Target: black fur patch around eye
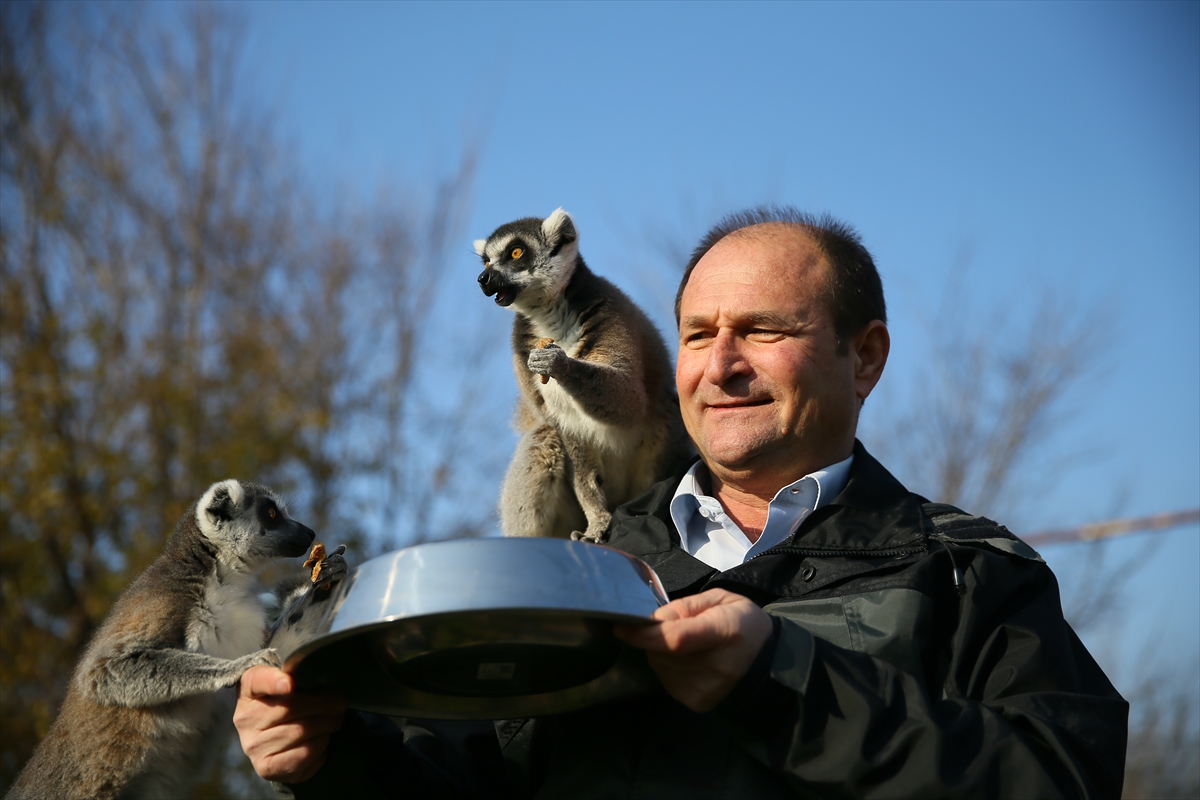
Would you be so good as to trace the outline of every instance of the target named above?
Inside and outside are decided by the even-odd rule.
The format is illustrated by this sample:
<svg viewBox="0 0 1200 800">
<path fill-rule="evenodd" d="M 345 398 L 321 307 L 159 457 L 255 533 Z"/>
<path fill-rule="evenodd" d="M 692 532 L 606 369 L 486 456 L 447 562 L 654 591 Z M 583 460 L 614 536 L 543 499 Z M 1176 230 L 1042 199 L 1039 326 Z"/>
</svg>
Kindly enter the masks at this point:
<svg viewBox="0 0 1200 800">
<path fill-rule="evenodd" d="M 268 498 L 260 498 L 257 503 L 256 513 L 261 525 L 267 529 L 274 529 L 283 522 L 283 515 L 274 501 Z M 275 517 L 271 516 L 271 510 L 275 510 Z"/>
<path fill-rule="evenodd" d="M 529 261 L 530 250 L 523 240 L 515 238 L 509 242 L 502 258 L 503 263 L 511 263 L 519 265 Z M 522 251 L 522 255 L 517 258 L 513 258 L 511 254 L 518 249 Z"/>
</svg>

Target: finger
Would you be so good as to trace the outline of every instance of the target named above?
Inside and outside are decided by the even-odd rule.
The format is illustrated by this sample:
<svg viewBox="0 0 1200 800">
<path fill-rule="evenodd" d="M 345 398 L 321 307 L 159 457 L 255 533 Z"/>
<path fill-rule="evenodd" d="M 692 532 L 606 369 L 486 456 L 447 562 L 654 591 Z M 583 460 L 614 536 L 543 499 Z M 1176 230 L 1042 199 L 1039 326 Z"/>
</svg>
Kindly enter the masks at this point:
<svg viewBox="0 0 1200 800">
<path fill-rule="evenodd" d="M 679 598 L 666 605 L 656 609 L 654 617 L 661 620 L 676 619 L 696 616 L 711 608 L 722 605 L 750 601 L 746 598 L 723 589 L 711 589 L 696 595 L 692 595 Z"/>
<path fill-rule="evenodd" d="M 655 609 L 652 615 L 654 619 L 661 621 L 673 620 L 681 618 L 685 615 L 681 611 L 683 607 L 675 604 L 681 601 L 673 601 L 668 604 Z"/>
<path fill-rule="evenodd" d="M 246 736 L 242 737 L 248 753 L 252 750 L 256 753 L 282 753 L 321 736 L 331 734 L 341 728 L 344 720 L 342 715 L 336 716 L 309 716 L 299 720 L 280 723 L 258 731 L 248 732 Z"/>
<path fill-rule="evenodd" d="M 323 761 L 323 750 L 327 747 L 330 735 L 341 727 L 344 717 L 339 715 L 335 717 L 310 717 L 294 723 L 286 723 L 259 729 L 239 725 L 237 729 L 242 748 L 250 758 L 256 770 L 261 776 L 274 780 L 298 780 L 297 775 L 307 769 L 306 776 L 310 776 Z M 320 755 L 315 767 L 307 763 Z"/>
<path fill-rule="evenodd" d="M 257 773 L 262 777 L 268 780 L 292 783 L 300 783 L 312 777 L 325 763 L 330 739 L 329 734 L 321 734 L 282 751 L 254 754 L 248 754 Z"/>
<path fill-rule="evenodd" d="M 632 645 L 644 649 L 665 651 L 673 648 L 680 635 L 688 635 L 691 629 L 689 625 L 679 629 L 664 628 L 665 624 L 694 618 L 719 605 L 746 599 L 741 596 L 719 589 L 713 589 L 700 594 L 677 599 L 655 610 L 653 616 L 661 624 L 648 626 L 618 625 L 614 626 L 614 632 L 618 637 Z"/>
<path fill-rule="evenodd" d="M 712 648 L 726 641 L 729 634 L 726 626 L 707 618 L 692 618 L 668 620 L 654 626 L 620 626 L 621 630 L 614 626 L 614 634 L 631 645 L 652 652 L 692 653 Z"/>
<path fill-rule="evenodd" d="M 305 722 L 311 719 L 324 718 L 335 720 L 340 724 L 347 708 L 345 699 L 337 695 L 297 693 L 284 697 L 243 698 L 239 700 L 234 715 L 234 723 L 239 729 L 256 730 L 260 731 L 294 722 Z"/>
<path fill-rule="evenodd" d="M 618 638 L 635 647 L 642 649 L 657 649 L 662 645 L 661 624 L 649 625 L 616 624 L 613 628 L 614 635 Z"/>
<path fill-rule="evenodd" d="M 247 670 L 242 676 L 239 687 L 239 697 L 253 698 L 271 696 L 278 696 L 290 694 L 294 687 L 291 676 L 276 667 L 264 665 L 259 665 Z"/>
<path fill-rule="evenodd" d="M 713 648 L 729 641 L 731 635 L 736 635 L 736 631 L 731 631 L 725 620 L 708 616 L 698 616 L 663 622 L 660 628 L 662 646 L 654 649 L 682 654 L 699 652 Z"/>
</svg>

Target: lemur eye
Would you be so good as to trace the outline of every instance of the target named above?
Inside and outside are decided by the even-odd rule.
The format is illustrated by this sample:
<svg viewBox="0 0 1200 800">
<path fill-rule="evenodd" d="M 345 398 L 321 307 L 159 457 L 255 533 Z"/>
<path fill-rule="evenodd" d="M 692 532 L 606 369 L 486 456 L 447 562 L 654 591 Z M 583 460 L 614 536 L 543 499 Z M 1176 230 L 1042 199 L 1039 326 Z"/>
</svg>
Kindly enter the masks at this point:
<svg viewBox="0 0 1200 800">
<path fill-rule="evenodd" d="M 522 248 L 514 248 L 511 252 L 511 258 L 515 260 L 520 258 L 522 256 L 523 252 Z"/>
<path fill-rule="evenodd" d="M 277 511 L 275 507 L 270 507 L 268 510 L 268 514 L 271 519 L 275 519 L 277 516 Z"/>
</svg>

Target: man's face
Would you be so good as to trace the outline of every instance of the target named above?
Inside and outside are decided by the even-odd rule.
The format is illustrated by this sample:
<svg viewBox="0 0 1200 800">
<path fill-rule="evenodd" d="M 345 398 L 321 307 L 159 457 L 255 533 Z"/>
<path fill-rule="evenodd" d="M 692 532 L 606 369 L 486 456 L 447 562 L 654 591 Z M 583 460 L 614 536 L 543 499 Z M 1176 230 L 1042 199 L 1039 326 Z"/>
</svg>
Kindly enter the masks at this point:
<svg viewBox="0 0 1200 800">
<path fill-rule="evenodd" d="M 738 475 L 774 480 L 778 487 L 851 455 L 858 410 L 853 353 L 838 355 L 832 315 L 823 299 L 829 269 L 823 256 L 805 233 L 789 226 L 769 223 L 722 239 L 697 263 L 681 296 L 677 384 L 684 423 L 706 464 L 722 481 Z"/>
</svg>

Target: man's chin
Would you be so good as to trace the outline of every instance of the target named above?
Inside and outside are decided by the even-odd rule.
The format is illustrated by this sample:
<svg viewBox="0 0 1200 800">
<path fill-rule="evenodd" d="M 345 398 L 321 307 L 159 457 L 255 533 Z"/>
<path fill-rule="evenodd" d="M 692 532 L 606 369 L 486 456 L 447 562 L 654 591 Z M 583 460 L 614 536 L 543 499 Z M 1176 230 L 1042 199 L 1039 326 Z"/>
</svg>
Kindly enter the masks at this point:
<svg viewBox="0 0 1200 800">
<path fill-rule="evenodd" d="M 697 446 L 706 464 L 712 468 L 732 473 L 753 471 L 765 448 L 763 442 L 751 440 L 733 441 L 719 439 L 709 441 Z"/>
</svg>

